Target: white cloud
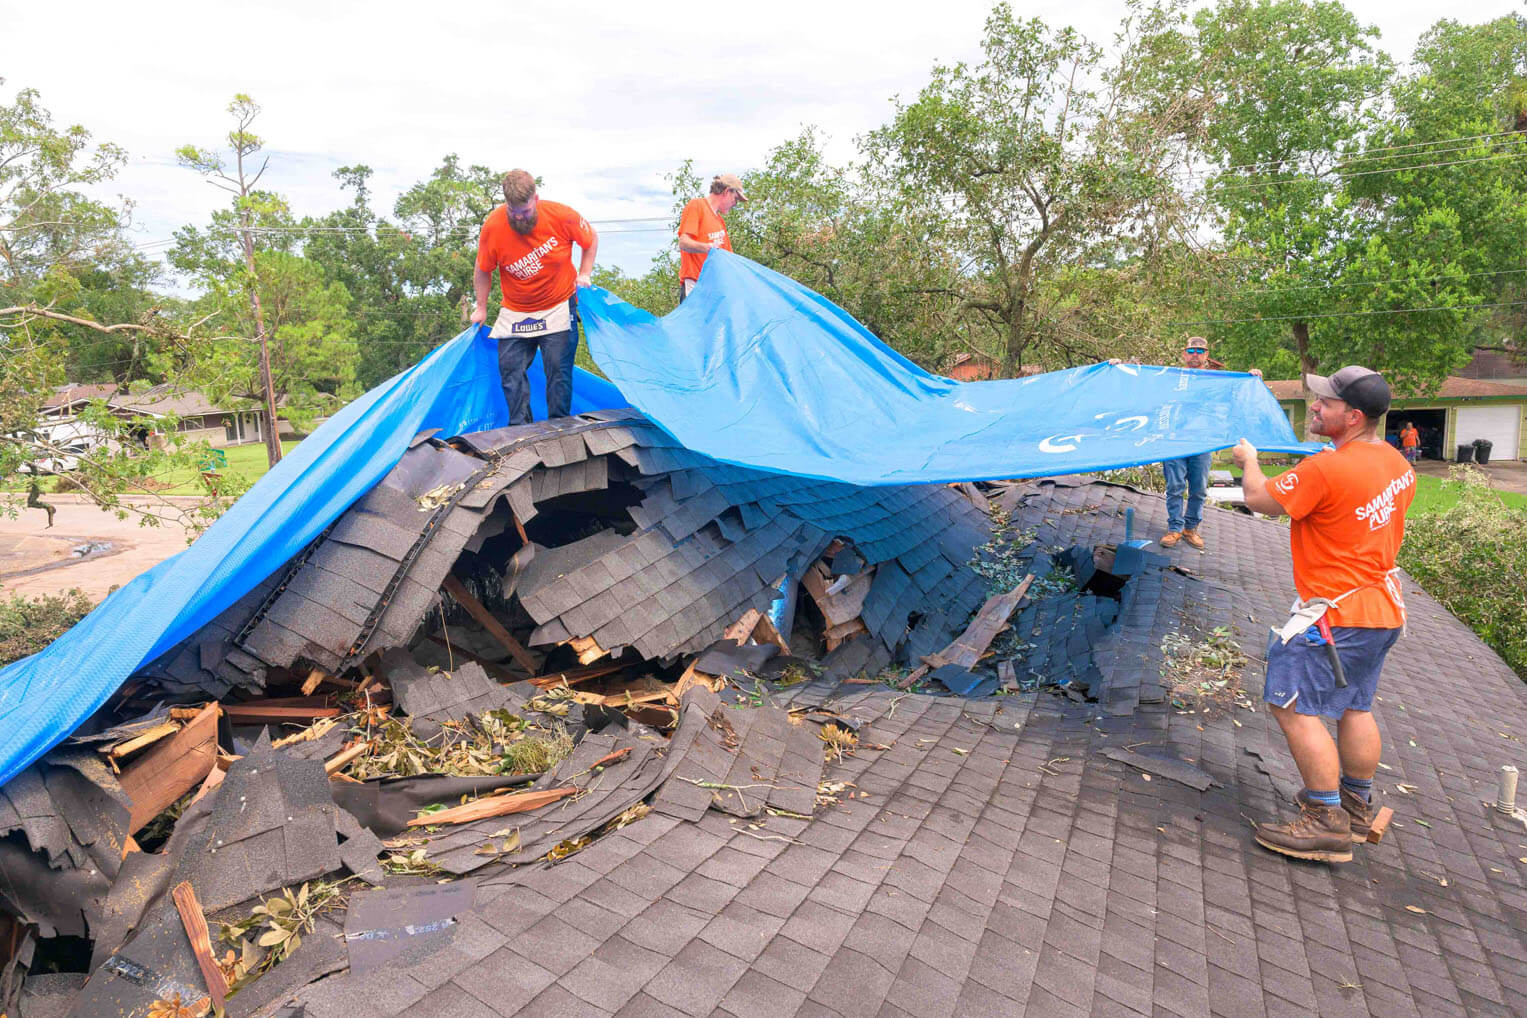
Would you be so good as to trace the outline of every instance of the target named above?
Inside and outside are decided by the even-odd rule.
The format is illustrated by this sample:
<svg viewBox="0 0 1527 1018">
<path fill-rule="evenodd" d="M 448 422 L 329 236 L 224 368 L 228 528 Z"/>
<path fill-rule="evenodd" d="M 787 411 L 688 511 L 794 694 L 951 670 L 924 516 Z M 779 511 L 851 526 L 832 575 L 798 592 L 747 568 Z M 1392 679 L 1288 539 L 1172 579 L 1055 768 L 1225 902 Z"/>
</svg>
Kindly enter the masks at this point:
<svg viewBox="0 0 1527 1018">
<path fill-rule="evenodd" d="M 975 57 L 989 2 L 962 0 L 915 6 L 794 0 L 735 6 L 643 2 L 569 4 L 556 8 L 448 4 L 287 2 L 223 5 L 185 0 L 137 5 L 86 0 L 65 5 L 8 3 L 0 59 L 7 99 L 20 87 L 35 87 L 60 123 L 82 123 L 99 138 L 126 146 L 133 158 L 113 188 L 136 199 L 143 240 L 165 239 L 179 224 L 203 222 L 223 196 L 173 160 L 179 144 L 212 145 L 230 129 L 224 107 L 235 92 L 251 93 L 265 109 L 255 128 L 272 148 L 268 185 L 288 195 L 298 213 L 322 213 L 346 203 L 331 172 L 344 164 L 373 166 L 376 207 L 385 213 L 398 193 L 430 172 L 447 153 L 500 169 L 522 164 L 545 178 L 544 195 L 573 205 L 593 220 L 662 215 L 669 205 L 663 174 L 691 156 L 702 174 L 745 169 L 808 123 L 823 127 L 836 159 L 851 156 L 853 137 L 885 122 L 893 94 L 914 94 L 935 62 Z M 1414 0 L 1361 0 L 1350 5 L 1361 18 L 1379 25 L 1390 53 L 1403 60 L 1439 10 Z M 1017 5 L 1018 14 L 1072 23 L 1099 42 L 1111 40 L 1124 4 L 1047 2 Z M 638 273 L 667 238 L 659 232 L 610 235 L 602 259 Z M 1515 0 L 1483 0 L 1468 20 L 1482 20 L 1515 10 Z"/>
</svg>

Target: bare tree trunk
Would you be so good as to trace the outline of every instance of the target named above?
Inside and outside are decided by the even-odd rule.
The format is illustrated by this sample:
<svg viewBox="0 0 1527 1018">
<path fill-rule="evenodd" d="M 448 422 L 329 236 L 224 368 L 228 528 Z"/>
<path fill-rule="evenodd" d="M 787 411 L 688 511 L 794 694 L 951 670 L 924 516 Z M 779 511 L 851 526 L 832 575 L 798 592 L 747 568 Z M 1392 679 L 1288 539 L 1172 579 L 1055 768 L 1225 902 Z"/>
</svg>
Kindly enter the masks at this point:
<svg viewBox="0 0 1527 1018">
<path fill-rule="evenodd" d="M 1309 330 L 1307 322 L 1297 320 L 1293 325 L 1292 331 L 1302 374 L 1315 373 L 1318 363 L 1311 353 L 1309 347 Z"/>
<path fill-rule="evenodd" d="M 247 204 L 249 190 L 245 182 L 242 150 L 238 154 L 239 181 L 243 200 L 240 206 L 241 231 L 240 236 L 249 278 L 249 292 L 260 352 L 260 371 L 264 405 L 262 410 L 263 428 L 269 466 L 273 468 L 283 457 L 277 423 L 277 411 L 270 364 L 268 341 L 258 290 L 253 238 L 250 229 L 250 218 Z"/>
<path fill-rule="evenodd" d="M 1022 325 L 1023 306 L 1021 302 L 1016 309 L 1010 309 L 1005 318 L 1007 333 L 1002 364 L 1002 377 L 1010 378 L 1015 376 L 1021 362 L 1026 343 Z"/>
</svg>

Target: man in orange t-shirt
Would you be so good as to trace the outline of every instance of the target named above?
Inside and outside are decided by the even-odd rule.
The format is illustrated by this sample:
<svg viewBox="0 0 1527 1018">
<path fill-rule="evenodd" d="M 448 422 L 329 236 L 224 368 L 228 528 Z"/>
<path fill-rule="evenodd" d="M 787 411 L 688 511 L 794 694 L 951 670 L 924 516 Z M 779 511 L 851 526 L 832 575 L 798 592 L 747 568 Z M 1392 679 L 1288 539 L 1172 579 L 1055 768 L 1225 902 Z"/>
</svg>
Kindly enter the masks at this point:
<svg viewBox="0 0 1527 1018">
<path fill-rule="evenodd" d="M 1402 453 L 1407 461 L 1413 464 L 1419 460 L 1420 437 L 1418 430 L 1412 421 L 1406 420 L 1400 434 L 1400 444 Z"/>
<path fill-rule="evenodd" d="M 1290 516 L 1294 581 L 1300 598 L 1287 625 L 1273 631 L 1268 644 L 1264 697 L 1285 735 L 1306 788 L 1299 794 L 1300 816 L 1290 824 L 1259 823 L 1255 840 L 1273 851 L 1300 858 L 1334 862 L 1351 860 L 1353 842 L 1366 841 L 1372 822 L 1371 788 L 1381 752 L 1380 734 L 1371 710 L 1384 658 L 1404 627 L 1404 607 L 1396 571 L 1406 512 L 1415 495 L 1415 474 L 1401 454 L 1377 436 L 1377 424 L 1390 405 L 1390 389 L 1379 373 L 1351 365 L 1328 377 L 1306 375 L 1311 394 L 1309 432 L 1331 438 L 1332 445 L 1270 481 L 1259 467 L 1256 450 L 1243 438 L 1232 453 L 1243 472 L 1245 504 L 1255 512 Z M 1337 739 L 1333 741 L 1322 718 L 1337 720 Z"/>
<path fill-rule="evenodd" d="M 678 231 L 678 244 L 680 252 L 680 303 L 687 297 L 697 282 L 707 255 L 714 250 L 733 251 L 723 217 L 737 204 L 746 201 L 740 178 L 731 174 L 721 174 L 712 179 L 709 196 L 692 199 L 683 210 Z"/>
<path fill-rule="evenodd" d="M 515 169 L 503 177 L 504 204 L 491 211 L 481 229 L 474 277 L 475 307 L 470 319 L 473 324 L 484 324 L 494 268 L 498 270 L 503 303 L 490 334 L 498 343 L 499 367 L 511 425 L 529 424 L 532 420 L 527 372 L 538 348 L 542 354 L 548 418 L 566 417 L 570 413 L 574 362 L 578 338 L 577 287 L 588 286 L 597 250 L 597 234 L 584 218 L 568 206 L 538 199 L 534 177 L 523 169 Z M 575 242 L 582 250 L 576 273 L 572 264 L 572 246 Z"/>
</svg>

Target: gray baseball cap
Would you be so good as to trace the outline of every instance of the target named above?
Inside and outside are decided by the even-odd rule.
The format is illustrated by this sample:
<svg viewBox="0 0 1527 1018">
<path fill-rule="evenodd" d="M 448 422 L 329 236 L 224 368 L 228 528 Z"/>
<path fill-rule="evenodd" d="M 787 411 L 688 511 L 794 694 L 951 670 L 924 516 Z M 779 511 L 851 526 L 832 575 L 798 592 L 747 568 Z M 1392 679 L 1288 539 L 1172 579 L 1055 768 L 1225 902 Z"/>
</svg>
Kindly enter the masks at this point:
<svg viewBox="0 0 1527 1018">
<path fill-rule="evenodd" d="M 1378 418 L 1388 411 L 1391 401 L 1391 391 L 1387 383 L 1379 373 L 1363 366 L 1349 365 L 1328 376 L 1305 374 L 1305 384 L 1309 391 L 1320 397 L 1340 400 L 1361 411 L 1370 418 Z"/>
</svg>

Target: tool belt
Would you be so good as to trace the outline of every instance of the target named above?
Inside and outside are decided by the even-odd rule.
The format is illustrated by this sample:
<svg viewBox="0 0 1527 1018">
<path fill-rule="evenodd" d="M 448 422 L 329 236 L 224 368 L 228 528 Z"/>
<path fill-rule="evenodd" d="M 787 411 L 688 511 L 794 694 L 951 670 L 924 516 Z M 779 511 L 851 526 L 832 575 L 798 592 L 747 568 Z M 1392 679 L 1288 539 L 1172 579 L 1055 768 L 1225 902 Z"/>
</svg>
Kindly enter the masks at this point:
<svg viewBox="0 0 1527 1018">
<path fill-rule="evenodd" d="M 1312 626 L 1316 626 L 1329 610 L 1354 593 L 1374 587 L 1382 587 L 1387 595 L 1400 611 L 1402 636 L 1405 630 L 1406 614 L 1402 590 L 1398 577 L 1400 570 L 1396 568 L 1385 573 L 1380 580 L 1354 588 L 1333 598 L 1313 598 L 1306 600 L 1295 599 L 1291 607 L 1289 620 L 1281 626 L 1271 627 L 1285 645 Z"/>
</svg>

